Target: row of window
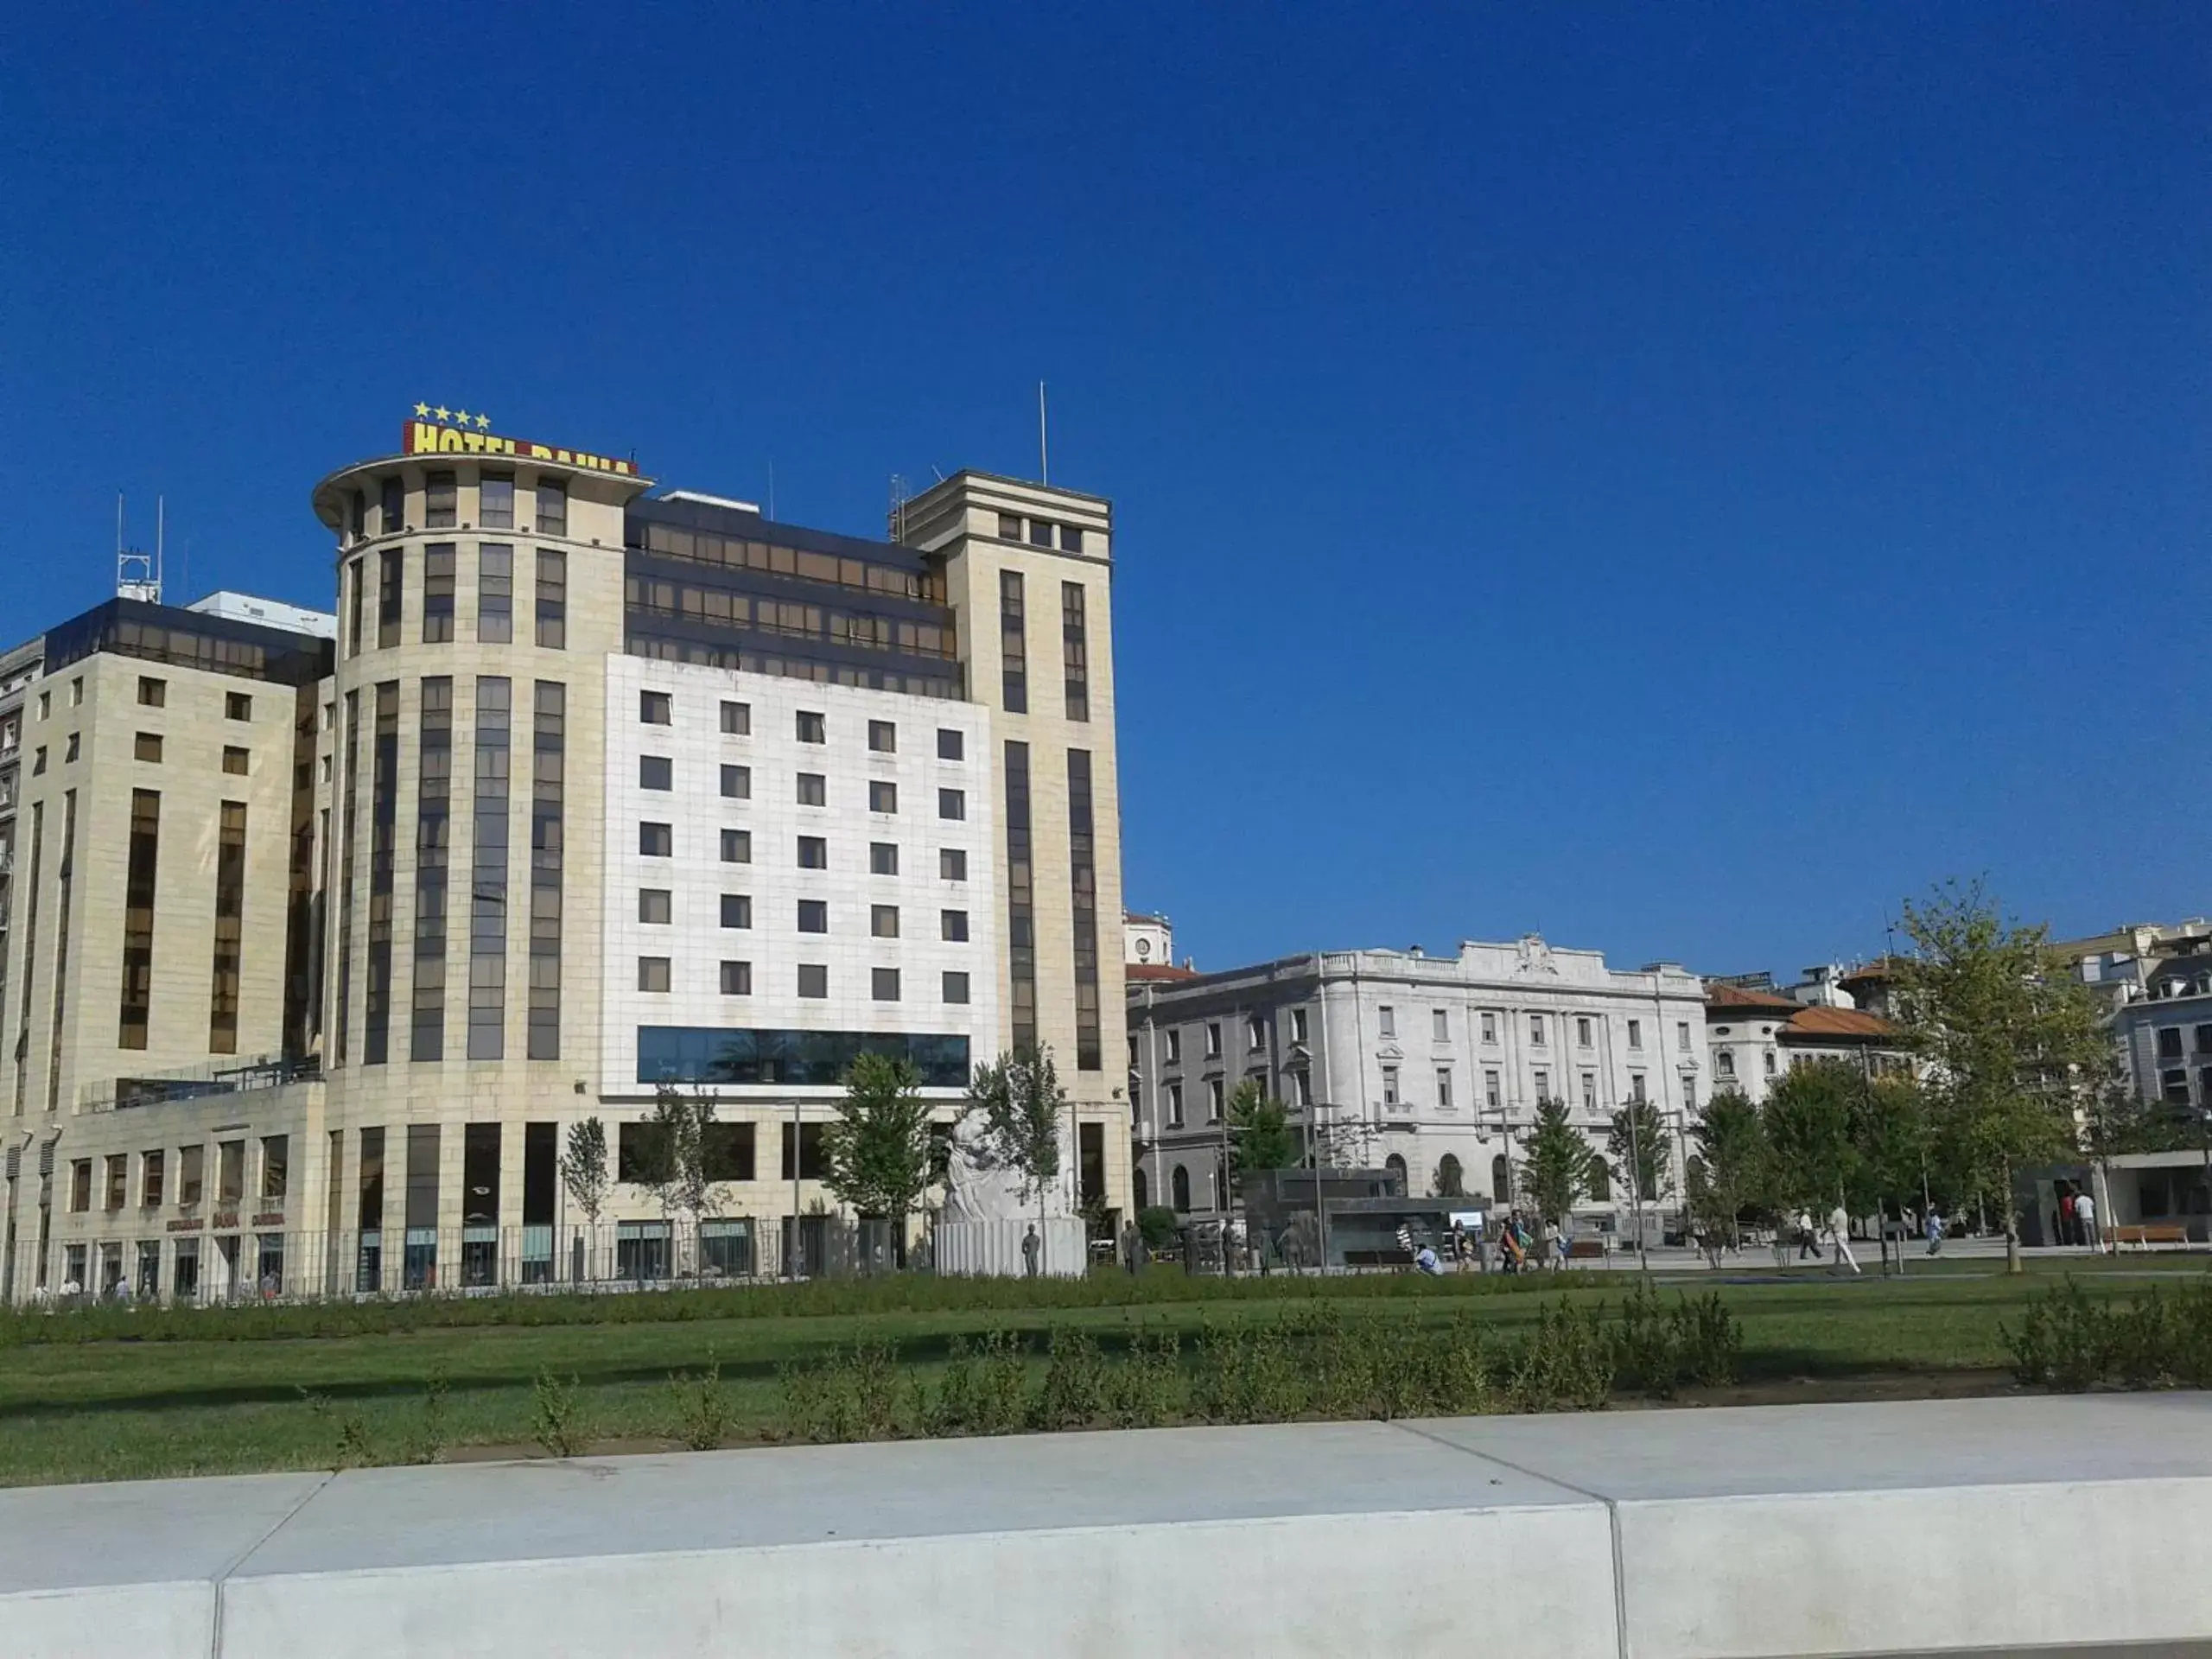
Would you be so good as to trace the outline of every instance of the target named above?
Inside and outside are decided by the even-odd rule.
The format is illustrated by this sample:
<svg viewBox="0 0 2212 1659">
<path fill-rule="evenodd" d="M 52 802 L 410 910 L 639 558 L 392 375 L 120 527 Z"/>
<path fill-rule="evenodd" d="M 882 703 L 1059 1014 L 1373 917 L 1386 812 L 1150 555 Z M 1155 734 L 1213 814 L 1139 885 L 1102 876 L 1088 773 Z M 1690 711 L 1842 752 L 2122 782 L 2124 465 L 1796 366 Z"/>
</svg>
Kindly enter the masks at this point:
<svg viewBox="0 0 2212 1659">
<path fill-rule="evenodd" d="M 652 522 L 644 524 L 641 544 L 645 551 L 710 566 L 754 570 L 861 591 L 943 604 L 942 577 L 848 556 L 836 556 Z"/>
<path fill-rule="evenodd" d="M 639 692 L 639 724 L 673 727 L 675 715 L 675 696 L 669 691 L 645 690 Z M 725 735 L 750 735 L 752 731 L 750 702 L 719 699 L 719 729 Z M 827 745 L 829 734 L 828 718 L 820 711 L 795 710 L 794 734 L 797 742 L 811 745 Z M 894 753 L 899 752 L 898 725 L 893 721 L 870 718 L 866 721 L 867 746 L 871 753 Z M 939 728 L 936 730 L 936 756 L 942 761 L 964 760 L 964 734 L 957 728 Z"/>
<path fill-rule="evenodd" d="M 671 957 L 642 956 L 637 958 L 637 990 L 647 994 L 671 994 L 674 988 L 675 963 Z M 719 994 L 727 996 L 747 996 L 753 993 L 753 963 L 749 960 L 721 959 L 719 963 Z M 817 963 L 796 963 L 796 995 L 805 1000 L 825 1000 L 830 995 L 828 965 Z M 880 1003 L 902 1001 L 902 973 L 897 967 L 874 967 L 870 969 L 871 999 Z M 941 974 L 941 1001 L 951 1005 L 967 1005 L 970 1000 L 970 975 L 966 971 L 946 970 Z"/>
<path fill-rule="evenodd" d="M 817 657 L 788 657 L 731 644 L 664 636 L 634 625 L 627 628 L 624 650 L 634 658 L 735 671 L 821 683 L 831 683 L 946 700 L 961 700 L 964 696 L 963 682 L 957 664 L 943 676 L 908 672 L 899 668 L 829 661 Z"/>
<path fill-rule="evenodd" d="M 637 920 L 645 925 L 672 925 L 673 893 L 669 888 L 639 888 Z M 723 928 L 747 930 L 753 928 L 753 908 L 751 895 L 723 893 L 720 897 L 720 924 Z M 870 936 L 880 938 L 901 938 L 900 907 L 893 904 L 871 905 Z M 800 899 L 798 903 L 798 931 L 804 933 L 825 933 L 830 931 L 826 900 Z M 945 942 L 967 942 L 969 938 L 969 914 L 965 909 L 941 909 L 939 938 Z"/>
<path fill-rule="evenodd" d="M 138 1154 L 138 1208 L 151 1209 L 170 1203 L 184 1206 L 198 1205 L 207 1195 L 207 1146 L 193 1145 L 176 1149 L 174 1192 L 170 1192 L 168 1148 L 149 1149 Z M 249 1141 L 240 1138 L 215 1142 L 215 1175 L 213 1201 L 218 1205 L 242 1204 L 247 1187 Z M 260 1137 L 258 1177 L 253 1189 L 259 1203 L 281 1204 L 288 1195 L 289 1136 L 279 1135 Z M 111 1211 L 130 1208 L 130 1154 L 113 1154 L 101 1160 L 99 1208 Z M 93 1209 L 94 1160 L 87 1158 L 72 1161 L 67 1209 L 81 1214 Z"/>
<path fill-rule="evenodd" d="M 1160 1097 L 1167 1128 L 1185 1126 L 1183 1084 L 1179 1080 L 1162 1084 Z M 1392 1064 L 1381 1067 L 1382 1104 L 1386 1108 L 1408 1105 L 1402 1094 L 1401 1068 Z M 1440 1110 L 1455 1110 L 1453 1068 L 1440 1065 L 1434 1070 L 1435 1104 Z M 1284 1073 L 1291 1090 L 1290 1105 L 1301 1109 L 1312 1106 L 1310 1074 L 1301 1067 Z M 1207 1122 L 1219 1122 L 1224 1111 L 1226 1083 L 1220 1076 L 1203 1079 L 1208 1103 Z M 1503 1109 L 1503 1077 L 1497 1069 L 1486 1069 L 1483 1074 L 1485 1108 L 1492 1111 Z M 1582 1073 L 1580 1077 L 1581 1103 L 1586 1112 L 1600 1110 L 1596 1073 Z M 1539 1067 L 1531 1075 L 1535 1096 L 1539 1101 L 1551 1098 L 1549 1071 Z M 1630 1101 L 1635 1103 L 1649 1103 L 1644 1073 L 1630 1074 Z M 1681 1080 L 1686 1109 L 1695 1109 L 1695 1082 L 1687 1074 Z"/>
<path fill-rule="evenodd" d="M 513 473 L 486 471 L 478 475 L 475 518 L 465 525 L 461 519 L 461 489 L 455 471 L 433 470 L 425 474 L 423 495 L 424 529 L 459 528 L 515 529 L 518 486 Z M 533 524 L 538 535 L 567 536 L 569 496 L 565 480 L 541 476 L 530 487 L 531 500 L 524 527 Z M 379 533 L 385 536 L 410 532 L 415 527 L 407 522 L 405 480 L 395 474 L 382 480 L 378 504 Z M 366 537 L 368 504 L 365 492 L 353 492 L 350 531 L 354 540 Z"/>
<path fill-rule="evenodd" d="M 2184 1052 L 2183 1027 L 2168 1027 L 2158 1029 L 2156 1039 L 2158 1057 L 2162 1059 L 2182 1058 Z M 2196 1025 L 2193 1029 L 2193 1047 L 2198 1054 L 2212 1054 L 2212 1023 Z"/>
<path fill-rule="evenodd" d="M 674 825 L 665 821 L 641 821 L 639 825 L 638 853 L 642 857 L 664 859 L 675 857 Z M 744 829 L 725 828 L 719 830 L 719 857 L 721 863 L 753 863 L 753 831 Z M 804 835 L 796 837 L 796 868 L 822 870 L 830 868 L 829 838 Z M 894 843 L 870 843 L 870 874 L 898 874 L 898 851 Z M 965 849 L 940 849 L 940 880 L 965 880 L 968 875 Z M 942 797 L 959 791 L 940 791 L 940 817 L 956 819 L 964 816 L 964 810 L 946 810 Z"/>
<path fill-rule="evenodd" d="M 1032 518 L 1025 521 L 1021 515 L 1001 512 L 998 515 L 998 536 L 1001 540 L 1020 542 L 1043 548 L 1057 547 L 1063 551 L 1079 553 L 1084 550 L 1084 532 L 1083 527 Z"/>
<path fill-rule="evenodd" d="M 1253 1014 L 1246 1017 L 1247 1046 L 1254 1051 L 1266 1049 L 1269 1025 L 1265 1015 Z M 1399 1036 L 1395 1009 L 1392 1005 L 1378 1006 L 1378 1038 L 1392 1041 Z M 1218 1058 L 1222 1052 L 1222 1025 L 1217 1020 L 1204 1024 L 1205 1058 Z M 1307 1011 L 1303 1008 L 1289 1009 L 1289 1039 L 1294 1045 L 1307 1042 Z M 1488 1046 L 1499 1041 L 1498 1014 L 1485 1010 L 1478 1013 L 1480 1041 Z M 1432 1039 L 1440 1043 L 1451 1041 L 1449 1009 L 1432 1008 Z M 1593 1016 L 1574 1016 L 1576 1047 L 1594 1047 Z M 1529 1015 L 1530 1046 L 1548 1047 L 1547 1016 L 1540 1014 Z M 1181 1062 L 1181 1033 L 1179 1028 L 1166 1029 L 1166 1065 L 1173 1065 Z M 1643 1049 L 1643 1022 L 1638 1018 L 1625 1020 L 1626 1046 L 1631 1052 Z M 1683 1020 L 1676 1024 L 1677 1050 L 1684 1054 L 1693 1052 L 1692 1025 Z M 1132 1037 L 1132 1064 L 1136 1058 Z"/>
<path fill-rule="evenodd" d="M 649 792 L 673 792 L 673 757 L 646 754 L 639 756 L 639 788 Z M 719 766 L 718 791 L 722 798 L 748 800 L 753 798 L 751 767 L 728 763 Z M 795 774 L 795 801 L 798 805 L 817 808 L 827 807 L 828 783 L 826 774 L 801 772 Z M 876 815 L 894 816 L 899 812 L 897 784 L 892 780 L 873 779 L 868 782 L 868 810 Z M 965 820 L 965 791 L 941 787 L 938 791 L 938 818 L 951 821 Z"/>
<path fill-rule="evenodd" d="M 511 544 L 478 544 L 476 640 L 485 644 L 509 644 L 514 639 L 514 549 Z M 454 639 L 458 554 L 456 543 L 426 543 L 418 634 L 423 643 L 448 643 Z M 566 648 L 566 553 L 559 549 L 535 549 L 534 640 L 540 648 Z M 375 645 L 380 649 L 396 647 L 403 641 L 405 549 L 391 547 L 378 554 Z M 358 656 L 362 648 L 367 575 L 365 558 L 355 558 L 347 567 L 346 619 L 347 657 Z"/>
<path fill-rule="evenodd" d="M 143 707 L 167 708 L 168 680 L 151 676 L 140 676 L 137 684 L 137 702 Z M 251 694 L 230 691 L 225 693 L 225 718 L 238 721 L 251 721 L 253 700 Z M 84 676 L 73 676 L 69 682 L 69 706 L 81 706 L 86 690 Z M 43 721 L 51 717 L 53 691 L 41 691 L 37 700 L 37 719 Z"/>
<path fill-rule="evenodd" d="M 2184 1068 L 2174 1068 L 2163 1071 L 2160 1075 L 2160 1091 L 2162 1101 L 2170 1105 L 2187 1106 L 2191 1104 L 2188 1073 Z M 2198 1089 L 2201 1102 L 2212 1107 L 2212 1065 L 2200 1068 L 2198 1074 Z"/>
<path fill-rule="evenodd" d="M 804 639 L 826 639 L 839 645 L 957 660 L 957 638 L 950 622 L 919 620 L 711 587 L 703 587 L 632 574 L 626 578 L 626 611 L 631 615 L 663 616 L 704 625 Z"/>
</svg>

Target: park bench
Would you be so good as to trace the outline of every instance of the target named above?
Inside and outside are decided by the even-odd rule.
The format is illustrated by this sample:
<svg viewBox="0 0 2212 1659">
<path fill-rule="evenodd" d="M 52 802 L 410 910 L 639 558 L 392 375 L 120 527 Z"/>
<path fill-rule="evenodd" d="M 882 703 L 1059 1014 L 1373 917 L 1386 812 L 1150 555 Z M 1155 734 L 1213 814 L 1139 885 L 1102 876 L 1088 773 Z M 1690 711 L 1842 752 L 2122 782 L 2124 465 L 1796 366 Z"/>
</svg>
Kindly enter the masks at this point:
<svg viewBox="0 0 2212 1659">
<path fill-rule="evenodd" d="M 2119 1224 L 2107 1229 L 2107 1234 L 2116 1250 L 2124 1249 L 2131 1245 L 2145 1249 L 2158 1246 L 2188 1247 L 2189 1241 L 2186 1225 L 2179 1223 Z"/>
<path fill-rule="evenodd" d="M 1600 1238 L 1575 1238 L 1569 1242 L 1568 1259 L 1586 1259 L 1601 1258 L 1606 1254 L 1605 1241 Z"/>
</svg>

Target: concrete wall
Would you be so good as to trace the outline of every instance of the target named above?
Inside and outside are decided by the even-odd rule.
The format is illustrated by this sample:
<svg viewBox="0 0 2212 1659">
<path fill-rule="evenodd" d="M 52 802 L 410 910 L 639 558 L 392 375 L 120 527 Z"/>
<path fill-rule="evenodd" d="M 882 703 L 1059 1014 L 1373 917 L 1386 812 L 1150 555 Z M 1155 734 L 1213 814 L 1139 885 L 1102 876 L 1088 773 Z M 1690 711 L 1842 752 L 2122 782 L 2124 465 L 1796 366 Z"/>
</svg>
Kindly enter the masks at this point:
<svg viewBox="0 0 2212 1659">
<path fill-rule="evenodd" d="M 0 1623 L 10 1656 L 518 1655 L 1205 1654 L 1411 1658 L 1492 1652 L 1650 1658 L 1945 1653 L 2212 1654 L 2212 1578 L 2201 1570 L 2212 1509 L 2212 1397 L 2171 1395 L 1208 1428 L 416 1469 L 0 1492 Z"/>
</svg>

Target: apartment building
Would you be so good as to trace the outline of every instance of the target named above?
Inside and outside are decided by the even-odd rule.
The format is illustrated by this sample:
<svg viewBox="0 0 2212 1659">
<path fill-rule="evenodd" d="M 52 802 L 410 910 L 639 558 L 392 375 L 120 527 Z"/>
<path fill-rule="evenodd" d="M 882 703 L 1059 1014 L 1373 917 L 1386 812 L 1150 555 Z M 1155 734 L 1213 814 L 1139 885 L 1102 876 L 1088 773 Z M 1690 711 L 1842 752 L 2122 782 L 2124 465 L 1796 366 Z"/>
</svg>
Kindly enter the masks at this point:
<svg viewBox="0 0 2212 1659">
<path fill-rule="evenodd" d="M 1608 969 L 1600 952 L 1556 949 L 1531 935 L 1510 943 L 1464 942 L 1455 956 L 1376 950 L 1310 954 L 1217 973 L 1130 982 L 1129 1054 L 1138 1199 L 1205 1217 L 1230 1205 L 1227 1097 L 1246 1078 L 1281 1101 L 1334 1164 L 1389 1167 L 1414 1196 L 1460 1192 L 1495 1201 L 1509 1196 L 1521 1141 L 1541 1101 L 1560 1100 L 1595 1148 L 1602 1147 L 1612 1115 L 1633 1100 L 1652 1103 L 1680 1142 L 1699 1112 L 1707 1065 L 1701 985 L 1696 977 L 1669 963 L 1631 972 Z M 1628 1195 L 1606 1190 L 1586 1206 L 1594 1219 L 1626 1211 Z"/>
<path fill-rule="evenodd" d="M 0 661 L 0 729 L 25 755 L 14 826 L 0 810 L 0 1001 L 8 1030 L 10 1298 L 76 1285 L 166 1296 L 471 1288 L 607 1271 L 643 1275 L 819 1267 L 836 1203 L 821 1184 L 821 1132 L 855 1053 L 897 1054 L 950 1116 L 973 1065 L 1012 1047 L 1049 1047 L 1071 1097 L 1067 1199 L 1109 1227 L 1130 1202 L 1123 1079 L 1103 1063 L 1123 1042 L 1120 952 L 1099 950 L 1096 916 L 1121 906 L 1110 617 L 1112 510 L 1103 499 L 963 471 L 903 507 L 887 541 L 774 523 L 742 500 L 659 490 L 630 461 L 494 435 L 482 418 L 422 408 L 394 453 L 338 469 L 313 489 L 313 511 L 335 540 L 330 617 L 231 594 L 190 613 L 120 597 Z M 717 1213 L 695 1238 L 677 1237 L 642 1179 L 641 1122 L 664 1084 L 713 1096 Z M 608 1131 L 614 1185 L 588 1249 L 559 1168 L 572 1126 L 595 1116 Z"/>
</svg>

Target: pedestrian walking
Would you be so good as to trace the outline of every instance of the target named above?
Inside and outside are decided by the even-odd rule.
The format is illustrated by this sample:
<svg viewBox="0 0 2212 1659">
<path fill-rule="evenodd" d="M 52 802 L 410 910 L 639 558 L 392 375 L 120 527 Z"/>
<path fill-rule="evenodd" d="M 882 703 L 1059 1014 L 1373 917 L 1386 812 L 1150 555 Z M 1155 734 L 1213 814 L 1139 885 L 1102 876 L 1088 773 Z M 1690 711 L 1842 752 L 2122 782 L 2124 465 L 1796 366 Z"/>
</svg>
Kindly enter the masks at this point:
<svg viewBox="0 0 2212 1659">
<path fill-rule="evenodd" d="M 1134 1218 L 1125 1220 L 1122 1234 L 1122 1250 L 1127 1271 L 1133 1275 L 1139 1274 L 1142 1264 L 1144 1249 L 1141 1232 Z"/>
<path fill-rule="evenodd" d="M 1828 1228 L 1835 1250 L 1834 1265 L 1847 1267 L 1853 1275 L 1860 1274 L 1861 1270 L 1849 1248 L 1848 1238 L 1849 1217 L 1843 1205 L 1840 1202 L 1828 1215 Z"/>
<path fill-rule="evenodd" d="M 1819 1259 L 1817 1238 L 1812 1218 L 1808 1211 L 1801 1210 L 1794 1218 L 1794 1226 L 1798 1236 L 1799 1247 L 1797 1260 Z"/>
<path fill-rule="evenodd" d="M 2101 1235 L 2099 1231 L 2097 1210 L 2093 1196 L 2085 1191 L 2075 1199 L 2075 1211 L 2076 1222 L 2084 1246 L 2094 1250 L 2101 1250 Z"/>
<path fill-rule="evenodd" d="M 1927 1254 L 1931 1256 L 1939 1254 L 1944 1236 L 1945 1224 L 1939 1211 L 1931 1205 L 1923 1217 L 1923 1232 L 1927 1241 Z"/>
</svg>

